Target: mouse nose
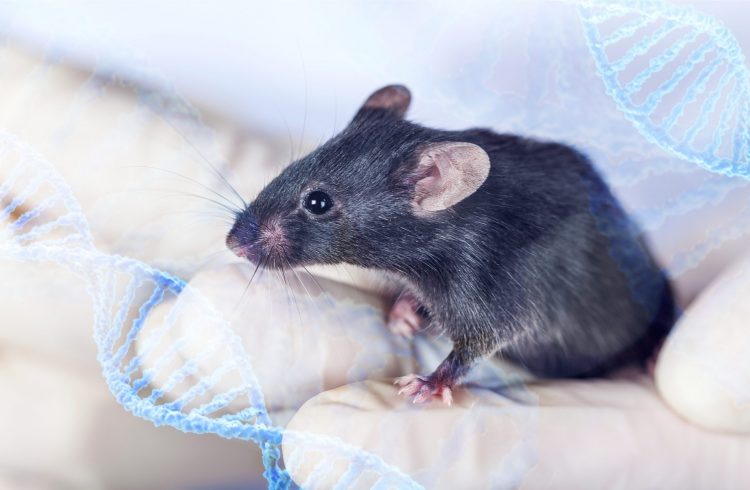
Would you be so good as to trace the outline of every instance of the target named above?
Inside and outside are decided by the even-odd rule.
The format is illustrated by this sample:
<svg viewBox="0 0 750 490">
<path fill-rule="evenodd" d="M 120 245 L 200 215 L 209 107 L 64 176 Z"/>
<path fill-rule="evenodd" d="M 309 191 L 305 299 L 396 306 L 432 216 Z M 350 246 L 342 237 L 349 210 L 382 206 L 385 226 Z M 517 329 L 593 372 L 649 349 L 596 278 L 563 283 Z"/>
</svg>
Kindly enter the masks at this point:
<svg viewBox="0 0 750 490">
<path fill-rule="evenodd" d="M 230 232 L 226 239 L 226 245 L 234 254 L 241 258 L 244 258 L 256 264 L 259 263 L 261 256 L 261 246 L 257 241 L 245 242 L 235 235 Z"/>
<path fill-rule="evenodd" d="M 247 259 L 256 264 L 259 262 L 261 255 L 261 246 L 258 239 L 257 224 L 250 214 L 246 212 L 237 221 L 226 237 L 226 245 L 233 253 L 239 257 Z"/>
<path fill-rule="evenodd" d="M 240 240 L 237 236 L 230 232 L 226 238 L 226 245 L 232 252 L 241 257 L 243 253 Z"/>
</svg>

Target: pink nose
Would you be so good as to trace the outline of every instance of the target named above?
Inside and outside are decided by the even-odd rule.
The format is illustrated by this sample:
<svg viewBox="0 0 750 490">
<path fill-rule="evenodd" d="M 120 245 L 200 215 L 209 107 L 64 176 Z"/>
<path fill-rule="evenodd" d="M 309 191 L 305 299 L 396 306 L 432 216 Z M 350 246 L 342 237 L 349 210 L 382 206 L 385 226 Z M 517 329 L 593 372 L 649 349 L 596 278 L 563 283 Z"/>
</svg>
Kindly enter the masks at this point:
<svg viewBox="0 0 750 490">
<path fill-rule="evenodd" d="M 247 247 L 243 247 L 241 243 L 240 244 L 240 239 L 233 235 L 229 235 L 227 238 L 227 247 L 238 257 L 243 258 L 247 258 Z"/>
<path fill-rule="evenodd" d="M 238 238 L 234 234 L 229 234 L 226 239 L 226 244 L 229 249 L 237 255 L 241 257 L 242 250 L 240 242 Z"/>
<path fill-rule="evenodd" d="M 232 234 L 229 234 L 226 239 L 226 245 L 234 254 L 241 258 L 245 258 L 254 263 L 258 263 L 260 256 L 260 248 L 258 244 L 244 245 L 241 242 L 239 238 Z"/>
</svg>

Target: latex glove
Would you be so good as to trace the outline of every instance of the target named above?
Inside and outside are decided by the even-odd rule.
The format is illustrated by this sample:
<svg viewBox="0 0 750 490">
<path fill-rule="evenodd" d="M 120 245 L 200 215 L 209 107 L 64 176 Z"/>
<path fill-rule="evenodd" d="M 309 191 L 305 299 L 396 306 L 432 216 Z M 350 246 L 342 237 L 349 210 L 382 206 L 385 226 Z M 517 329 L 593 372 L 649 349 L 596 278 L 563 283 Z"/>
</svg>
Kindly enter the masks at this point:
<svg viewBox="0 0 750 490">
<path fill-rule="evenodd" d="M 237 482 L 260 485 L 262 469 L 258 449 L 246 443 L 186 434 L 156 428 L 122 409 L 105 385 L 92 336 L 92 301 L 84 281 L 65 266 L 49 262 L 22 262 L 0 260 L 0 433 L 0 488 L 170 488 L 236 486 Z M 0 100 L 2 131 L 14 134 L 55 167 L 69 186 L 87 218 L 99 251 L 138 257 L 152 265 L 184 274 L 204 259 L 213 245 L 223 250 L 223 225 L 214 233 L 194 233 L 202 215 L 182 214 L 192 204 L 204 202 L 178 192 L 213 194 L 202 185 L 223 191 L 221 184 L 190 145 L 194 145 L 219 166 L 215 152 L 232 155 L 259 174 L 264 162 L 274 160 L 268 147 L 238 136 L 234 125 L 208 118 L 207 122 L 217 133 L 189 131 L 187 119 L 174 125 L 191 139 L 187 144 L 171 125 L 150 112 L 145 105 L 154 98 L 138 98 L 143 91 L 115 80 L 108 87 L 105 79 L 60 63 L 65 57 L 40 59 L 16 48 L 8 41 L 0 48 L 3 70 L 3 96 Z M 0 183 L 5 183 L 17 163 L 26 159 L 3 144 L 0 159 Z M 50 195 L 51 187 L 43 184 L 13 212 L 12 220 L 37 206 Z M 26 191 L 35 173 L 21 172 L 2 200 L 1 208 Z M 41 213 L 41 222 L 48 222 L 65 212 L 61 200 Z M 0 230 L 0 247 L 6 237 Z"/>
<path fill-rule="evenodd" d="M 749 322 L 750 308 L 747 299 L 750 294 L 750 255 L 729 266 L 700 296 L 683 315 L 662 349 L 656 371 L 656 380 L 661 395 L 673 408 L 689 420 L 707 428 L 739 432 L 750 435 L 750 336 Z"/>
<path fill-rule="evenodd" d="M 439 403 L 415 405 L 399 397 L 391 384 L 371 381 L 346 386 L 320 394 L 306 403 L 289 422 L 288 429 L 334 436 L 377 455 L 399 468 L 427 488 L 545 488 L 568 489 L 625 488 L 725 489 L 748 488 L 750 477 L 746 464 L 750 451 L 750 438 L 708 431 L 689 424 L 674 414 L 662 401 L 647 376 L 611 380 L 587 381 L 559 381 L 529 385 L 528 404 L 518 403 L 492 391 L 480 388 L 461 388 L 456 390 L 452 407 Z M 304 486 L 317 459 L 309 456 L 290 469 L 295 481 Z M 333 472 L 317 483 L 314 488 L 328 488 L 341 474 Z M 295 446 L 285 445 L 284 454 L 287 459 Z M 366 488 L 368 482 L 362 481 L 357 487 Z"/>
<path fill-rule="evenodd" d="M 242 295 L 253 270 L 245 264 L 201 272 L 190 284 L 211 299 L 220 311 L 232 312 L 231 321 L 249 353 L 275 423 L 283 423 L 291 416 L 288 429 L 334 436 L 382 457 L 428 488 L 614 488 L 740 488 L 750 484 L 750 475 L 744 462 L 750 454 L 750 438 L 707 431 L 683 421 L 663 403 L 648 376 L 642 373 L 625 373 L 611 380 L 537 382 L 502 394 L 492 389 L 514 375 L 493 359 L 476 366 L 467 381 L 472 386 L 456 388 L 454 403 L 450 408 L 439 402 L 416 406 L 396 393 L 392 378 L 413 372 L 429 373 L 451 347 L 449 341 L 420 332 L 411 342 L 392 335 L 384 325 L 385 305 L 378 296 L 318 279 L 306 279 L 300 284 L 288 277 L 289 297 L 282 280 L 267 272 Z M 308 454 L 288 469 L 297 482 L 307 487 L 327 488 L 341 475 L 335 471 L 313 484 L 305 481 L 321 455 Z M 176 339 L 191 328 L 188 314 L 171 335 Z M 183 354 L 187 358 L 198 352 L 204 344 L 196 338 Z M 373 481 L 362 478 L 357 486 L 368 487 Z M 286 458 L 296 447 L 284 444 Z M 208 364 L 195 378 L 211 372 Z M 227 388 L 217 384 L 215 394 Z"/>
</svg>

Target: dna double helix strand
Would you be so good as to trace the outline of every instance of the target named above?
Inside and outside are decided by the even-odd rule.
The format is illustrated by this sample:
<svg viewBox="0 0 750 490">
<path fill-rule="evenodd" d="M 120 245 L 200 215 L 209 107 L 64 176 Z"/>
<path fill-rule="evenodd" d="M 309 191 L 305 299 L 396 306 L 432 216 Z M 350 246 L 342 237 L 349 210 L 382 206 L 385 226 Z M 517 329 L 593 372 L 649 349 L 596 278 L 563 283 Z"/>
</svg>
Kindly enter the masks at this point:
<svg viewBox="0 0 750 490">
<path fill-rule="evenodd" d="M 271 488 L 295 488 L 286 469 L 308 462 L 312 453 L 316 463 L 303 487 L 312 488 L 324 484 L 346 489 L 368 475 L 378 488 L 422 488 L 416 482 L 380 458 L 334 438 L 288 430 L 274 424 L 268 411 L 248 353 L 233 330 L 207 298 L 179 278 L 131 258 L 101 253 L 94 245 L 89 226 L 73 194 L 55 168 L 12 135 L 0 132 L 0 165 L 9 169 L 0 185 L 0 259 L 60 263 L 74 270 L 86 282 L 94 302 L 94 335 L 104 378 L 119 403 L 130 412 L 157 425 L 167 425 L 186 432 L 206 433 L 255 442 L 263 451 L 264 474 Z M 750 82 L 742 54 L 728 30 L 713 19 L 693 11 L 654 1 L 585 2 L 579 8 L 585 34 L 604 85 L 623 113 L 649 141 L 708 170 L 729 176 L 749 177 Z M 178 99 L 166 99 L 143 92 L 140 102 L 177 119 L 194 120 L 198 116 Z M 687 267 L 705 256 L 706 250 L 697 249 L 678 258 Z M 189 315 L 195 328 L 170 337 L 180 319 Z M 282 438 L 292 449 L 282 468 L 280 450 Z M 680 201 L 680 206 L 700 206 L 704 194 L 691 201 Z M 663 212 L 646 224 L 657 228 L 663 220 Z M 196 337 L 203 347 L 196 352 L 187 348 Z M 212 389 L 219 386 L 233 386 L 216 395 Z M 721 198 L 725 189 L 717 185 L 713 194 Z M 211 372 L 199 369 L 214 360 Z M 341 475 L 331 483 L 330 474 Z M 92 77 L 93 86 L 101 81 Z"/>
<path fill-rule="evenodd" d="M 648 140 L 666 150 L 711 171 L 730 176 L 750 177 L 750 75 L 741 49 L 729 29 L 712 17 L 686 7 L 674 6 L 659 0 L 642 0 L 584 1 L 578 6 L 585 35 L 598 70 L 608 92 L 623 113 Z"/>
<path fill-rule="evenodd" d="M 222 316 L 202 294 L 177 277 L 130 258 L 102 253 L 95 248 L 87 222 L 69 188 L 54 167 L 11 134 L 2 132 L 0 136 L 0 165 L 6 177 L 0 186 L 1 219 L 0 259 L 20 261 L 53 262 L 70 267 L 85 281 L 94 300 L 94 335 L 105 380 L 116 399 L 127 410 L 160 426 L 167 425 L 186 432 L 216 434 L 223 437 L 251 441 L 261 446 L 266 477 L 271 488 L 288 488 L 296 486 L 279 462 L 282 436 L 292 449 L 285 466 L 300 464 L 312 451 L 317 461 L 303 486 L 313 488 L 323 479 L 330 483 L 331 468 L 347 468 L 333 483 L 336 488 L 347 488 L 365 473 L 375 478 L 377 488 L 422 488 L 416 482 L 378 457 L 334 438 L 297 431 L 287 431 L 273 423 L 265 406 L 262 391 L 242 343 Z M 169 338 L 170 330 L 187 314 L 193 327 L 176 340 Z M 204 348 L 191 354 L 186 348 L 192 337 L 199 338 Z M 213 358 L 217 366 L 211 372 L 197 376 L 198 370 Z M 215 394 L 209 392 L 219 384 L 233 387 Z M 154 320 L 155 313 L 160 307 L 165 312 Z"/>
<path fill-rule="evenodd" d="M 588 45 L 605 88 L 624 115 L 646 139 L 667 151 L 710 171 L 728 177 L 710 179 L 659 207 L 644 213 L 642 224 L 647 231 L 657 229 L 671 216 L 692 211 L 721 202 L 734 190 L 746 186 L 750 175 L 750 74 L 741 48 L 729 29 L 713 17 L 687 7 L 675 6 L 660 0 L 583 0 L 579 5 L 579 13 Z M 726 224 L 713 227 L 707 231 L 703 241 L 671 258 L 668 272 L 674 277 L 698 265 L 713 251 L 726 242 L 740 238 L 750 232 L 750 206 Z M 692 360 L 704 373 L 734 396 L 737 404 L 746 404 L 750 394 L 738 372 L 748 369 L 745 348 L 709 352 L 702 358 Z M 696 330 L 678 337 L 680 345 L 711 342 L 705 331 Z"/>
</svg>

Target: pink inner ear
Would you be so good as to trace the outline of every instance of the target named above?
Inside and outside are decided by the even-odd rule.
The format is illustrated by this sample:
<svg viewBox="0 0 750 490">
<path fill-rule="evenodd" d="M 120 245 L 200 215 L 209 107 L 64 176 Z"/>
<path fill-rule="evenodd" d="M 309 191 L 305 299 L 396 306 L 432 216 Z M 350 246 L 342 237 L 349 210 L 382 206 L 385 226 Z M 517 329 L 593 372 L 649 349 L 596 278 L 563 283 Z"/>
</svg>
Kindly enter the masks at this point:
<svg viewBox="0 0 750 490">
<path fill-rule="evenodd" d="M 420 167 L 426 168 L 426 175 L 416 183 L 416 202 L 423 211 L 438 211 L 451 206 L 455 202 L 450 202 L 456 188 L 459 184 L 460 174 L 450 160 L 448 155 L 439 152 L 429 153 L 420 162 Z"/>
<path fill-rule="evenodd" d="M 488 155 L 479 146 L 468 143 L 449 142 L 431 145 L 424 149 L 420 155 L 418 169 L 421 173 L 422 177 L 415 185 L 414 205 L 421 211 L 436 211 L 443 210 L 459 202 L 475 192 L 486 179 L 489 173 L 490 163 Z"/>
</svg>

